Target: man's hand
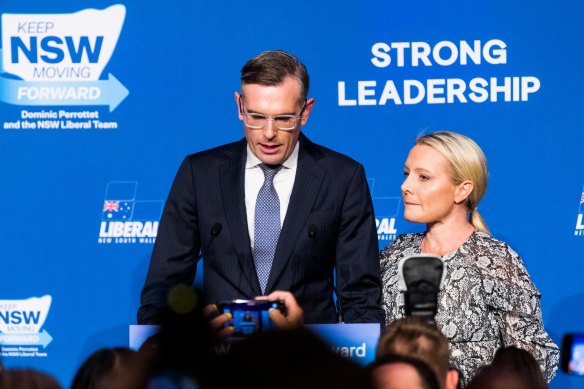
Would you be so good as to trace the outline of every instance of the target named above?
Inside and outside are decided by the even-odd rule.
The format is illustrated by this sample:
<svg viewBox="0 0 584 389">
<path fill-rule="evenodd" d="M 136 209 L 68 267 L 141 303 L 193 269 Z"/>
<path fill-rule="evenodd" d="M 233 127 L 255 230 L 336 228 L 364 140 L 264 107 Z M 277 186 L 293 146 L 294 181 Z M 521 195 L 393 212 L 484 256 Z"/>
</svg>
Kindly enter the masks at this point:
<svg viewBox="0 0 584 389">
<path fill-rule="evenodd" d="M 226 313 L 219 315 L 219 314 L 216 304 L 209 304 L 203 308 L 203 313 L 205 317 L 209 320 L 209 324 L 211 328 L 220 339 L 227 339 L 235 329 L 231 326 L 226 327 L 226 325 L 232 318 L 232 313 Z"/>
<path fill-rule="evenodd" d="M 275 291 L 268 295 L 256 297 L 256 300 L 267 300 L 271 301 L 282 300 L 286 308 L 286 315 L 284 316 L 279 310 L 274 308 L 270 309 L 269 314 L 270 319 L 274 322 L 277 328 L 284 330 L 301 328 L 303 325 L 303 311 L 292 294 L 286 291 Z"/>
</svg>

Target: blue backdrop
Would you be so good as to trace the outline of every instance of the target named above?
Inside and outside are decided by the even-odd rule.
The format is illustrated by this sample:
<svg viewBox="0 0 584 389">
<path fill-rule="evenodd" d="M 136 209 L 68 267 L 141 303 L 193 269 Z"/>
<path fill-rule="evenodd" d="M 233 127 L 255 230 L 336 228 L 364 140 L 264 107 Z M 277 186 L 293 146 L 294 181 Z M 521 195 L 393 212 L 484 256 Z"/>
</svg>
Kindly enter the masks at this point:
<svg viewBox="0 0 584 389">
<path fill-rule="evenodd" d="M 314 141 L 349 155 L 365 164 L 379 224 L 380 248 L 389 243 L 395 235 L 424 229 L 403 220 L 399 187 L 407 154 L 418 134 L 445 129 L 467 134 L 483 147 L 489 162 L 492 182 L 480 209 L 495 237 L 507 242 L 521 255 L 540 292 L 545 326 L 558 345 L 564 333 L 584 330 L 584 296 L 582 255 L 584 243 L 584 175 L 580 166 L 584 136 L 581 117 L 583 76 L 584 3 L 580 1 L 449 2 L 368 0 L 335 3 L 303 0 L 292 3 L 261 1 L 146 2 L 6 0 L 0 5 L 2 46 L 0 89 L 0 201 L 4 206 L 0 220 L 0 345 L 6 366 L 31 366 L 54 374 L 67 386 L 80 363 L 97 348 L 128 343 L 128 324 L 133 324 L 162 206 L 183 156 L 243 137 L 232 93 L 239 89 L 239 71 L 246 60 L 267 49 L 284 49 L 297 55 L 309 68 L 316 105 L 304 132 Z M 584 379 L 558 373 L 551 388 L 584 388 Z"/>
</svg>

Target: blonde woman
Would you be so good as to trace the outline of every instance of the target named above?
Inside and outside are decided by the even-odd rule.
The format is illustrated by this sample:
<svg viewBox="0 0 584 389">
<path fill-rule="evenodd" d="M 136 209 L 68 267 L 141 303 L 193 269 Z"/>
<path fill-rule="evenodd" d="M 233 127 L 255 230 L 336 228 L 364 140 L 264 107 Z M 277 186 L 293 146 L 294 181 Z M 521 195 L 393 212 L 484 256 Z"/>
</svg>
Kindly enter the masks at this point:
<svg viewBox="0 0 584 389">
<path fill-rule="evenodd" d="M 398 288 L 398 263 L 401 258 L 420 253 L 437 255 L 443 258 L 446 268 L 444 287 L 438 295 L 437 324 L 449 340 L 451 361 L 462 373 L 464 381 L 469 381 L 480 366 L 490 363 L 498 347 L 513 345 L 528 351 L 535 357 L 548 381 L 552 379 L 557 369 L 559 350 L 544 329 L 539 301 L 540 295 L 518 254 L 505 243 L 491 237 L 485 222 L 476 208 L 487 190 L 488 172 L 486 159 L 481 149 L 474 141 L 460 134 L 443 131 L 419 137 L 410 152 L 404 166 L 405 179 L 401 187 L 404 205 L 404 218 L 410 222 L 426 224 L 426 232 L 401 235 L 381 252 L 381 264 L 386 324 L 404 316 L 404 295 Z"/>
</svg>

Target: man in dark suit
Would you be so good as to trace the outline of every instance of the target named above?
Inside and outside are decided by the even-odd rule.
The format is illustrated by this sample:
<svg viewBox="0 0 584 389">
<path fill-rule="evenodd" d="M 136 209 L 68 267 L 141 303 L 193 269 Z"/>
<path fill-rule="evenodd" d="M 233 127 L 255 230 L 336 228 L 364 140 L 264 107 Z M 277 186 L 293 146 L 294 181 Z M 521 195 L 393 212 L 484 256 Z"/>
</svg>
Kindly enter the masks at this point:
<svg viewBox="0 0 584 389">
<path fill-rule="evenodd" d="M 268 51 L 248 61 L 242 69 L 241 93 L 235 93 L 239 117 L 242 122 L 246 139 L 188 156 L 181 165 L 166 202 L 142 295 L 138 318 L 139 323 L 157 323 L 163 292 L 177 283 L 193 283 L 200 250 L 204 261 L 203 291 L 208 304 L 238 298 L 250 299 L 277 290 L 291 291 L 303 310 L 305 323 L 334 323 L 339 316 L 333 299 L 333 275 L 335 271 L 340 304 L 346 322 L 383 322 L 376 229 L 371 200 L 363 166 L 348 157 L 313 143 L 301 133 L 314 105 L 314 98 L 307 98 L 309 79 L 305 66 L 293 56 L 282 51 Z"/>
</svg>

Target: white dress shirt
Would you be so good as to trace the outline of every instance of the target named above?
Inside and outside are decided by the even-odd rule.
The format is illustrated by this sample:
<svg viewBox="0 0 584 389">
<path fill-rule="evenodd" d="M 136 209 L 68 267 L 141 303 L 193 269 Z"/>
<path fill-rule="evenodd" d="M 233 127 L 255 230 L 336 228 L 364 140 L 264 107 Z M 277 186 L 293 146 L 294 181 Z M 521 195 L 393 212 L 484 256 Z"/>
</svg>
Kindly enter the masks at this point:
<svg viewBox="0 0 584 389">
<path fill-rule="evenodd" d="M 248 228 L 252 250 L 254 246 L 255 209 L 258 193 L 265 180 L 264 174 L 259 166 L 262 162 L 254 155 L 248 144 L 247 149 L 247 154 L 245 176 L 245 200 Z M 297 142 L 291 155 L 282 164 L 283 168 L 278 172 L 274 178 L 274 186 L 280 201 L 280 224 L 282 227 L 290 200 L 291 194 L 294 184 L 297 169 L 299 142 Z"/>
</svg>

